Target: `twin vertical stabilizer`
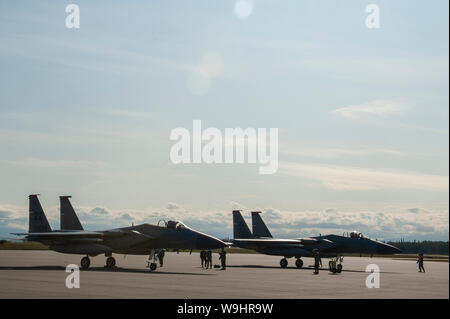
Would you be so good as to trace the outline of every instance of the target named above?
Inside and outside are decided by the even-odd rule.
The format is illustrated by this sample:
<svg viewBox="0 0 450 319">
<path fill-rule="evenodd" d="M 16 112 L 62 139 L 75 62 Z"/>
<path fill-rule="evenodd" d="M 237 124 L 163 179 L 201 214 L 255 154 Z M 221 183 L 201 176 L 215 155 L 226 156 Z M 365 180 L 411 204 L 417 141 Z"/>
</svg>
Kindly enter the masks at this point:
<svg viewBox="0 0 450 319">
<path fill-rule="evenodd" d="M 51 228 L 49 224 L 45 214 L 38 198 L 38 194 L 29 195 L 29 233 L 35 233 L 50 232 Z"/>
<path fill-rule="evenodd" d="M 256 237 L 265 237 L 272 238 L 272 236 L 269 230 L 262 219 L 260 215 L 261 212 L 257 211 L 251 212 L 252 216 L 252 227 L 253 235 Z"/>
<path fill-rule="evenodd" d="M 234 239 L 246 239 L 266 237 L 267 238 L 272 238 L 272 235 L 259 214 L 262 212 L 252 212 L 252 228 L 253 234 L 250 230 L 239 210 L 235 210 L 233 213 L 233 235 Z"/>
<path fill-rule="evenodd" d="M 29 195 L 29 233 L 36 233 L 51 232 L 52 230 L 50 226 L 44 211 L 42 207 L 38 198 L 38 194 Z M 70 196 L 60 196 L 60 226 L 61 230 L 84 230 L 69 200 Z"/>
<path fill-rule="evenodd" d="M 71 196 L 60 196 L 60 224 L 61 230 L 83 230 L 83 228 L 70 202 L 69 198 L 71 198 Z"/>
</svg>

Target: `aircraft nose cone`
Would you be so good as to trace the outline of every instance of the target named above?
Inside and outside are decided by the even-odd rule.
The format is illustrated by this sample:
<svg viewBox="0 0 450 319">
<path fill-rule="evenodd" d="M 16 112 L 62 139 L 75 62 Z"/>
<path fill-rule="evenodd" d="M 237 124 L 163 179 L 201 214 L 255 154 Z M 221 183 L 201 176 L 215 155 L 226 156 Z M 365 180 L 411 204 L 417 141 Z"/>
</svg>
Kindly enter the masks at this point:
<svg viewBox="0 0 450 319">
<path fill-rule="evenodd" d="M 383 254 L 394 254 L 401 253 L 401 250 L 394 246 L 387 244 L 383 244 L 382 248 L 381 249 Z"/>
<path fill-rule="evenodd" d="M 198 234 L 196 242 L 196 245 L 197 249 L 218 249 L 224 247 L 226 247 L 226 244 L 222 241 L 214 237 L 208 235 L 202 234 Z"/>
<path fill-rule="evenodd" d="M 398 248 L 394 246 L 391 246 L 391 249 L 393 249 L 393 252 L 391 253 L 395 254 L 403 252 Z"/>
</svg>

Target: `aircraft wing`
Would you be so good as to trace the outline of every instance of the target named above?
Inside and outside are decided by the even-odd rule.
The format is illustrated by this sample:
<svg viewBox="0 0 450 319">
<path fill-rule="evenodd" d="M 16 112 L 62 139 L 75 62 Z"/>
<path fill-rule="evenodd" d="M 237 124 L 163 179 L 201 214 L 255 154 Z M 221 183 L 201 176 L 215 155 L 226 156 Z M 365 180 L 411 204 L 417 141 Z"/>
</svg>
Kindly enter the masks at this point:
<svg viewBox="0 0 450 319">
<path fill-rule="evenodd" d="M 254 238 L 252 239 L 234 239 L 233 244 L 238 247 L 258 249 L 270 248 L 281 247 L 303 247 L 313 245 L 317 245 L 323 243 L 327 243 L 331 244 L 332 241 L 325 239 L 306 238 L 294 239 L 285 239 L 263 238 Z"/>
<path fill-rule="evenodd" d="M 296 239 L 283 239 L 261 238 L 257 238 L 255 239 L 234 239 L 233 242 L 236 246 L 243 247 L 251 248 L 252 247 L 260 249 L 261 248 L 268 248 L 273 247 L 288 246 L 303 247 L 302 243 Z"/>
<path fill-rule="evenodd" d="M 87 236 L 98 237 L 102 237 L 104 236 L 103 232 L 99 232 L 79 231 L 55 231 L 53 232 L 45 232 L 25 233 L 11 233 L 11 234 L 19 236 L 39 236 L 50 237 L 59 236 L 66 237 Z"/>
<path fill-rule="evenodd" d="M 297 239 L 301 242 L 301 244 L 306 246 L 311 245 L 316 245 L 322 243 L 333 243 L 332 241 L 327 239 L 321 238 L 315 239 L 317 238 L 299 238 L 301 239 Z"/>
<path fill-rule="evenodd" d="M 78 231 L 77 231 L 54 231 L 50 232 L 46 232 L 24 233 L 11 233 L 14 235 L 21 236 L 25 236 L 26 239 L 30 241 L 60 242 L 61 241 L 84 241 L 88 240 L 93 241 L 102 241 L 104 236 L 103 232 Z"/>
</svg>

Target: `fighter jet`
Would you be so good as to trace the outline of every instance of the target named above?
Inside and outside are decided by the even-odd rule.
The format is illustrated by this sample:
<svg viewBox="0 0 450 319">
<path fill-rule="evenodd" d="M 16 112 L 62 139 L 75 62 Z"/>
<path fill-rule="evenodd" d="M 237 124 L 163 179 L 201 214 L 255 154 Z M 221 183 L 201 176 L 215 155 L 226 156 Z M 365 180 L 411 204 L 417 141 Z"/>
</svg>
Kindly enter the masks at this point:
<svg viewBox="0 0 450 319">
<path fill-rule="evenodd" d="M 37 194 L 29 195 L 29 233 L 13 233 L 14 235 L 23 236 L 25 241 L 36 241 L 47 245 L 50 249 L 61 253 L 86 255 L 81 260 L 81 269 L 87 269 L 90 265 L 90 257 L 104 254 L 107 258 L 105 267 L 112 268 L 117 264 L 112 253 L 138 255 L 145 255 L 150 254 L 149 261 L 149 267 L 151 271 L 156 269 L 155 255 L 158 249 L 215 249 L 225 247 L 225 243 L 218 239 L 190 228 L 179 221 L 166 221 L 163 226 L 146 224 L 100 231 L 88 231 L 84 230 L 69 200 L 70 196 L 60 196 L 61 210 L 61 230 L 52 230 L 40 203 Z"/>
<path fill-rule="evenodd" d="M 287 258 L 296 257 L 296 268 L 302 268 L 303 264 L 301 257 L 313 257 L 313 250 L 318 249 L 322 257 L 329 258 L 335 257 L 339 260 L 338 269 L 339 273 L 342 269 L 342 256 L 349 253 L 370 254 L 393 254 L 402 252 L 398 248 L 375 240 L 364 237 L 361 233 L 355 231 L 350 233 L 349 236 L 331 235 L 304 238 L 288 239 L 279 239 L 273 238 L 269 230 L 262 219 L 259 212 L 252 212 L 252 227 L 253 233 L 251 233 L 240 211 L 233 211 L 233 245 L 238 247 L 251 249 L 263 254 L 279 256 L 284 256 L 280 261 L 281 268 L 286 268 L 288 264 Z"/>
</svg>

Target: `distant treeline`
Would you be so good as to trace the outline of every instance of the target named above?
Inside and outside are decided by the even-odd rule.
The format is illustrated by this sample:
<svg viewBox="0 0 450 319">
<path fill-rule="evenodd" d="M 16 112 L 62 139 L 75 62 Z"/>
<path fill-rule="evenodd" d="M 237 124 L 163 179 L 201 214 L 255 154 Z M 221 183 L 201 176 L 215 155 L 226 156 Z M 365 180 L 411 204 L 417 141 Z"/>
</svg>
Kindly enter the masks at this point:
<svg viewBox="0 0 450 319">
<path fill-rule="evenodd" d="M 438 254 L 449 255 L 449 242 L 439 241 L 398 241 L 396 242 L 387 242 L 390 244 L 402 250 L 402 253 L 407 253 L 405 254 L 411 253 Z"/>
</svg>

